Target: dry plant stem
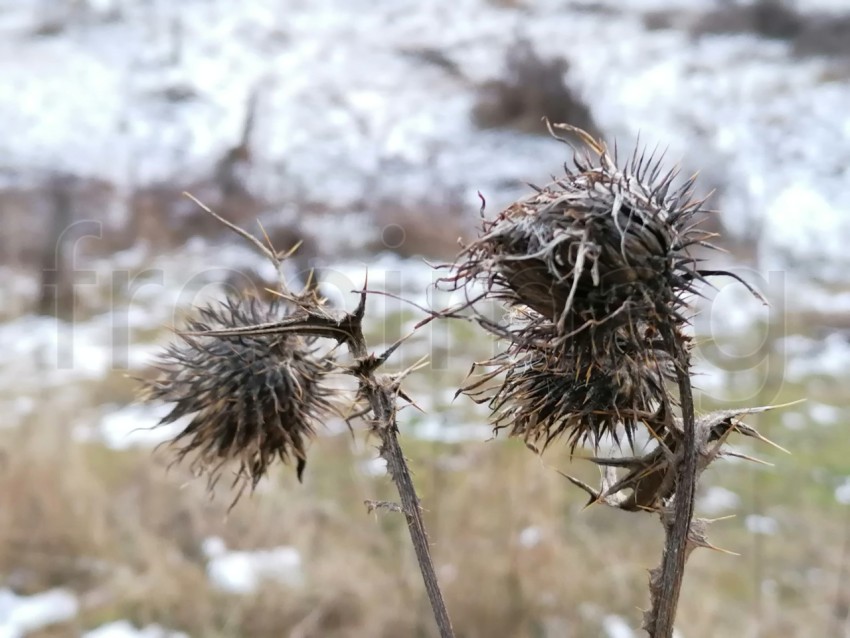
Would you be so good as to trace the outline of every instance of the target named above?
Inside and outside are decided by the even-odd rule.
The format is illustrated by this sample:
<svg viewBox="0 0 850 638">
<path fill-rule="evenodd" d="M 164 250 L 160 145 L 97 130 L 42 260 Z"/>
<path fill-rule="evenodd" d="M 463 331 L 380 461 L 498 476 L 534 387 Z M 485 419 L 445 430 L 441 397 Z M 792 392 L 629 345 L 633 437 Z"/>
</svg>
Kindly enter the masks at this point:
<svg viewBox="0 0 850 638">
<path fill-rule="evenodd" d="M 414 486 L 410 471 L 399 442 L 396 416 L 397 384 L 390 378 L 376 376 L 375 369 L 382 361 L 369 356 L 359 323 L 354 321 L 355 328 L 349 336 L 348 345 L 352 355 L 360 364 L 357 375 L 360 379 L 361 391 L 368 401 L 375 419 L 373 430 L 381 439 L 380 454 L 387 464 L 388 471 L 398 490 L 402 508 L 428 596 L 441 638 L 453 638 L 454 634 L 445 603 L 438 581 L 421 512 L 420 502 Z M 360 306 L 352 316 L 356 319 L 362 317 L 365 301 L 365 292 Z"/>
<path fill-rule="evenodd" d="M 398 440 L 398 434 L 394 421 L 387 427 L 383 427 L 381 434 L 382 442 L 380 454 L 387 462 L 388 470 L 398 489 L 411 538 L 437 625 L 442 638 L 452 638 L 454 634 L 445 603 L 438 582 L 431 555 L 427 536 L 421 514 L 421 509 L 408 467 Z"/>
<path fill-rule="evenodd" d="M 661 580 L 658 592 L 653 592 L 652 599 L 651 621 L 647 629 L 652 638 L 668 638 L 672 636 L 679 597 L 684 574 L 688 537 L 693 514 L 697 464 L 697 453 L 695 437 L 695 420 L 693 396 L 689 373 L 689 356 L 682 338 L 669 327 L 665 331 L 664 338 L 675 360 L 683 423 L 683 457 L 677 473 L 673 524 L 665 529 L 666 536 L 661 568 Z"/>
<path fill-rule="evenodd" d="M 453 638 L 454 634 L 443 597 L 437 579 L 421 514 L 420 502 L 398 439 L 396 415 L 396 403 L 401 391 L 399 386 L 400 378 L 376 374 L 377 370 L 395 348 L 395 345 L 378 357 L 369 354 L 362 330 L 362 320 L 365 313 L 366 292 L 363 291 L 359 305 L 353 313 L 334 316 L 323 311 L 317 312 L 308 310 L 276 322 L 236 329 L 206 331 L 206 336 L 249 336 L 290 333 L 330 338 L 346 345 L 356 363 L 347 371 L 358 379 L 360 395 L 367 400 L 373 416 L 372 431 L 381 438 L 380 455 L 387 463 L 389 473 L 398 490 L 402 509 L 407 520 L 408 528 L 441 638 Z"/>
</svg>

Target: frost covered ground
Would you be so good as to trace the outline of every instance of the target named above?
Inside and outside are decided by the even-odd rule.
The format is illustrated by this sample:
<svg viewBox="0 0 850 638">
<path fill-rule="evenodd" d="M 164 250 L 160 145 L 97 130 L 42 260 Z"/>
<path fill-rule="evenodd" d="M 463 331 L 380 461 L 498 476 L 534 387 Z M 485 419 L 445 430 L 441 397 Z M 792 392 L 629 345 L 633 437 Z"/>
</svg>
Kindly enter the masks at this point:
<svg viewBox="0 0 850 638">
<path fill-rule="evenodd" d="M 850 312 L 850 113 L 850 68 L 829 58 L 796 58 L 786 43 L 742 35 L 691 36 L 681 29 L 647 31 L 641 17 L 648 11 L 673 7 L 686 11 L 715 7 L 713 2 L 634 0 L 595 6 L 544 0 L 510 8 L 482 0 L 374 3 L 363 0 L 165 0 L 0 1 L 0 177 L 6 186 L 55 169 L 108 180 L 124 191 L 150 183 L 204 176 L 240 136 L 250 95 L 256 91 L 258 103 L 250 187 L 271 201 L 322 201 L 339 216 L 318 220 L 328 253 L 343 244 L 362 245 L 381 233 L 362 216 L 362 202 L 386 197 L 415 201 L 462 200 L 474 216 L 481 190 L 492 212 L 525 190 L 523 180 L 539 182 L 560 170 L 565 148 L 551 140 L 507 130 L 477 130 L 470 116 L 479 84 L 502 76 L 505 53 L 519 38 L 529 39 L 540 55 L 569 59 L 568 84 L 586 99 L 605 134 L 628 149 L 639 133 L 643 144 L 669 146 L 668 157 L 703 173 L 706 188 L 717 187 L 726 227 L 746 244 L 751 257 L 735 267 L 772 301 L 769 310 L 732 283 L 711 296 L 694 326 L 700 353 L 697 382 L 705 405 L 810 398 L 763 425 L 797 456 L 769 471 L 734 469 L 711 476 L 697 506 L 707 515 L 741 514 L 728 533 L 729 542 L 751 548 L 743 578 L 729 589 L 747 614 L 758 604 L 778 616 L 764 636 L 807 636 L 810 589 L 834 595 L 840 555 L 823 553 L 840 546 L 838 518 L 850 502 L 850 483 L 840 428 L 847 416 L 850 345 L 841 322 Z M 249 267 L 267 275 L 267 265 L 239 246 L 190 242 L 180 250 L 156 255 L 137 247 L 85 264 L 95 272 L 93 283 L 77 287 L 89 314 L 76 323 L 25 314 L 0 324 L 0 430 L 29 444 L 21 431 L 59 415 L 70 435 L 55 445 L 83 447 L 102 476 L 94 493 L 106 492 L 121 470 L 133 476 L 132 488 L 115 496 L 117 520 L 128 515 L 123 503 L 157 481 L 136 476 L 164 468 L 115 469 L 129 458 L 143 458 L 174 431 L 148 429 L 163 412 L 134 404 L 132 375 L 142 372 L 189 305 L 219 297 L 226 272 Z M 510 559 L 518 582 L 532 583 L 520 598 L 540 635 L 604 635 L 621 638 L 637 635 L 634 608 L 642 599 L 595 584 L 568 586 L 546 572 L 546 565 L 565 564 L 572 542 L 600 534 L 595 522 L 562 524 L 563 512 L 578 516 L 579 504 L 563 505 L 560 486 L 529 479 L 532 463 L 473 446 L 491 435 L 482 410 L 452 397 L 471 362 L 492 348 L 460 330 L 433 327 L 410 342 L 396 363 L 401 368 L 428 354 L 435 363 L 429 372 L 410 377 L 411 391 L 424 412 L 404 411 L 405 432 L 415 443 L 428 498 L 462 469 L 471 477 L 451 485 L 458 501 L 434 499 L 435 520 L 463 518 L 461 529 L 436 525 L 437 534 L 464 533 L 468 516 L 473 540 L 445 544 L 441 573 L 450 587 L 472 578 L 471 592 L 504 576 L 464 562 L 504 541 L 500 525 L 509 519 L 522 560 Z M 281 521 L 261 510 L 269 530 L 223 539 L 201 524 L 191 508 L 168 510 L 167 536 L 188 517 L 193 536 L 182 547 L 200 571 L 190 588 L 239 597 L 257 594 L 269 583 L 313 608 L 330 601 L 350 623 L 363 621 L 351 608 L 362 593 L 326 594 L 324 576 L 359 556 L 396 552 L 397 530 L 350 525 L 330 545 L 358 550 L 323 561 L 320 537 L 340 513 L 320 495 L 372 498 L 387 477 L 370 443 L 339 441 L 345 426 L 330 423 L 327 444 L 356 470 L 324 485 L 311 473 L 304 498 L 271 503 L 315 522 L 304 539 L 287 516 Z M 397 293 L 421 306 L 442 307 L 452 300 L 429 289 L 436 276 L 424 262 L 384 254 L 325 260 L 324 292 L 338 305 L 349 305 L 368 275 L 370 289 Z M 79 592 L 53 587 L 26 594 L 0 588 L 0 638 L 23 636 L 51 624 L 73 622 L 84 606 Z M 86 619 L 86 638 L 176 638 L 131 588 L 124 607 L 143 620 Z M 401 337 L 421 316 L 413 306 L 378 295 L 370 297 L 371 339 L 375 351 Z M 37 293 L 35 277 L 3 270 L 2 302 Z M 597 596 L 567 621 L 558 614 L 557 595 L 581 596 L 590 590 Z M 846 11 L 845 2 L 797 2 L 802 11 Z M 464 607 L 473 626 L 499 616 L 472 603 Z M 728 582 L 705 562 L 694 568 L 723 592 Z M 724 615 L 720 601 L 691 609 L 708 621 Z M 491 526 L 468 506 L 486 501 L 500 524 Z M 623 552 L 632 573 L 644 569 L 645 550 Z M 151 554 L 163 554 L 168 575 L 179 562 L 148 537 Z M 841 592 L 814 611 L 821 619 L 843 604 Z M 505 479 L 507 468 L 528 481 L 528 493 Z M 543 513 L 525 507 L 539 493 L 549 494 Z M 310 614 L 296 608 L 294 625 L 311 628 Z M 391 578 L 384 590 L 403 597 L 406 588 Z M 99 522 L 86 532 L 100 539 L 109 523 Z M 775 569 L 764 568 L 758 550 L 774 556 Z M 141 599 L 155 598 L 159 586 L 154 577 Z M 615 611 L 597 605 L 611 595 L 618 602 Z M 492 482 L 508 496 L 491 502 Z M 133 564 L 135 578 L 157 569 Z M 505 586 L 515 602 L 514 581 Z"/>
<path fill-rule="evenodd" d="M 458 192 L 474 208 L 478 189 L 497 207 L 514 194 L 521 180 L 542 180 L 559 169 L 565 150 L 551 141 L 505 131 L 477 131 L 470 119 L 475 83 L 500 77 L 506 51 L 521 37 L 530 40 L 541 56 L 565 56 L 570 62 L 568 81 L 586 99 L 603 130 L 627 149 L 638 132 L 645 144 L 669 147 L 669 157 L 704 171 L 708 188 L 720 186 L 727 225 L 742 236 L 762 236 L 760 249 L 768 264 L 807 263 L 824 275 L 842 278 L 847 261 L 844 240 L 850 233 L 850 123 L 848 70 L 827 59 L 794 57 L 784 43 L 742 35 L 695 38 L 680 30 L 646 31 L 640 18 L 647 10 L 662 8 L 710 9 L 721 4 L 632 0 L 590 9 L 559 0 L 541 0 L 510 9 L 480 0 L 429 2 L 400 1 L 378 6 L 363 0 L 247 0 L 238 4 L 221 0 L 70 2 L 4 0 L 1 4 L 0 117 L 9 132 L 0 142 L 7 168 L 63 169 L 128 185 L 200 174 L 239 139 L 250 93 L 259 90 L 253 187 L 274 197 L 298 194 L 342 208 L 362 200 L 364 193 L 388 193 L 418 200 Z M 802 11 L 844 9 L 844 3 L 795 2 Z M 428 64 L 426 53 L 438 51 L 443 65 Z"/>
</svg>

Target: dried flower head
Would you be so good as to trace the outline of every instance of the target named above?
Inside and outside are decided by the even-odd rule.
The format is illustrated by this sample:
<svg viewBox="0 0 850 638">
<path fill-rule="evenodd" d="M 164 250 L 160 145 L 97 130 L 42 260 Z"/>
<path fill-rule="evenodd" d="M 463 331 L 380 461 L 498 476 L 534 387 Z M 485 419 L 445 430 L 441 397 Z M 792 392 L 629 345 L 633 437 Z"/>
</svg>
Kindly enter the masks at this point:
<svg viewBox="0 0 850 638">
<path fill-rule="evenodd" d="M 695 222 L 702 211 L 702 201 L 692 199 L 693 178 L 673 190 L 677 171 L 662 172 L 660 161 L 636 152 L 621 170 L 605 146 L 579 131 L 588 148 L 584 155 L 574 155 L 574 167 L 566 167 L 564 177 L 536 190 L 531 197 L 518 201 L 499 214 L 493 221 L 484 221 L 481 236 L 463 251 L 457 273 L 458 281 L 483 281 L 491 297 L 533 309 L 571 334 L 606 324 L 610 328 L 646 323 L 653 324 L 676 313 L 683 303 L 682 297 L 701 276 L 689 248 L 704 243 L 709 234 L 698 229 Z"/>
<path fill-rule="evenodd" d="M 509 427 L 512 434 L 545 444 L 565 432 L 572 447 L 584 441 L 596 447 L 603 435 L 612 435 L 616 442 L 622 430 L 631 443 L 637 425 L 644 423 L 652 434 L 660 434 L 668 424 L 670 399 L 664 383 L 675 376 L 668 335 L 687 341 L 680 328 L 686 323 L 684 307 L 696 284 L 714 272 L 700 270 L 691 248 L 707 244 L 710 235 L 697 227 L 704 203 L 692 197 L 693 177 L 674 189 L 677 171 L 662 172 L 660 160 L 636 151 L 620 169 L 616 155 L 582 131 L 563 125 L 586 143 L 585 153 L 574 155 L 574 167 L 565 167 L 565 175 L 483 223 L 480 237 L 462 251 L 450 282 L 456 286 L 483 285 L 484 291 L 478 298 L 498 299 L 517 309 L 511 325 L 496 325 L 479 316 L 480 323 L 510 343 L 506 351 L 478 365 L 490 369 L 483 379 L 463 389 L 479 401 L 490 401 L 496 428 Z M 488 390 L 483 384 L 504 373 L 502 385 Z"/>
<path fill-rule="evenodd" d="M 315 427 L 332 408 L 326 378 L 333 368 L 332 359 L 317 356 L 315 346 L 303 337 L 282 334 L 230 337 L 198 335 L 207 330 L 237 328 L 262 324 L 282 317 L 278 304 L 264 304 L 255 299 L 231 298 L 218 306 L 201 309 L 199 318 L 191 321 L 177 343 L 170 346 L 158 362 L 159 376 L 147 384 L 146 399 L 175 403 L 174 407 L 159 424 L 171 423 L 186 415 L 192 415 L 190 422 L 171 443 L 179 446 L 178 460 L 195 453 L 192 465 L 196 472 L 208 474 L 211 489 L 229 462 L 238 463 L 233 484 L 251 485 L 252 490 L 277 458 L 285 463 L 295 460 L 299 481 L 306 464 L 306 443 L 314 435 Z"/>
<path fill-rule="evenodd" d="M 618 340 L 616 349 L 593 356 L 583 356 L 581 351 L 553 338 L 550 347 L 531 346 L 522 342 L 512 342 L 507 351 L 485 363 L 493 368 L 485 377 L 464 388 L 464 392 L 479 402 L 488 402 L 496 430 L 507 429 L 510 434 L 543 449 L 558 436 L 565 435 L 572 450 L 579 444 L 590 444 L 595 449 L 606 434 L 619 444 L 622 430 L 630 443 L 639 423 L 646 423 L 654 431 L 662 431 L 666 421 L 663 400 L 664 382 L 671 374 L 670 366 L 662 363 L 663 353 L 653 350 L 640 350 L 627 340 Z M 497 388 L 481 387 L 491 378 L 502 373 L 505 378 Z"/>
</svg>

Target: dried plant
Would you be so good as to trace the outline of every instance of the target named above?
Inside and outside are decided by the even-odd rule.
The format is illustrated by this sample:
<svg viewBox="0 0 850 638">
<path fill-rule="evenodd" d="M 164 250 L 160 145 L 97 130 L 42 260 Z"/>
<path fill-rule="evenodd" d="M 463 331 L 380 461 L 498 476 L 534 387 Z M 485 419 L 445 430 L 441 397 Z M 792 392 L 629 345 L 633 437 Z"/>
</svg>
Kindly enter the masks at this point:
<svg viewBox="0 0 850 638">
<path fill-rule="evenodd" d="M 507 332 L 509 343 L 508 350 L 477 366 L 492 369 L 461 390 L 476 401 L 489 403 L 496 430 L 509 429 L 510 436 L 518 436 L 543 451 L 557 436 L 565 435 L 572 451 L 578 444 L 589 443 L 595 448 L 606 435 L 619 444 L 621 431 L 631 443 L 640 422 L 652 422 L 658 431 L 663 431 L 665 420 L 662 401 L 664 377 L 673 374 L 661 351 L 644 352 L 626 339 L 614 335 L 613 348 L 592 352 L 592 341 L 585 348 L 575 339 L 559 339 L 557 327 L 547 320 L 539 318 L 536 326 L 525 319 Z M 503 374 L 503 381 L 494 389 L 488 382 Z"/>
<path fill-rule="evenodd" d="M 740 419 L 771 406 L 695 416 L 690 379 L 691 340 L 687 333 L 690 300 L 709 277 L 733 273 L 705 269 L 694 248 L 713 248 L 698 223 L 711 212 L 692 196 L 693 177 L 677 186 L 677 171 L 662 171 L 661 158 L 635 151 L 620 168 L 618 155 L 575 126 L 557 125 L 549 131 L 564 130 L 585 145 L 565 174 L 482 224 L 479 238 L 463 249 L 444 285 L 468 293 L 466 302 L 424 319 L 467 317 L 506 343 L 504 351 L 474 366 L 482 373 L 459 391 L 490 407 L 495 431 L 506 430 L 539 452 L 562 436 L 573 453 L 580 444 L 593 448 L 602 479 L 598 489 L 565 474 L 595 502 L 628 511 L 658 513 L 666 535 L 662 563 L 650 572 L 650 606 L 643 625 L 652 637 L 670 638 L 687 556 L 696 547 L 714 548 L 705 536 L 709 520 L 693 519 L 694 488 L 701 473 L 716 459 L 737 454 L 724 445 L 732 433 L 767 441 Z M 236 481 L 255 486 L 274 460 L 296 461 L 299 477 L 305 466 L 307 440 L 342 397 L 325 383 L 330 373 L 345 373 L 357 379 L 357 393 L 348 399 L 352 414 L 366 418 L 400 496 L 400 504 L 367 500 L 367 507 L 404 513 L 441 637 L 453 634 L 431 558 L 419 501 L 398 438 L 398 400 L 410 401 L 400 386 L 407 373 L 381 375 L 380 368 L 404 341 L 403 337 L 380 355 L 370 353 L 363 335 L 366 289 L 353 313 L 325 307 L 313 284 L 297 295 L 287 289 L 282 275 L 275 302 L 235 299 L 221 307 L 204 309 L 160 361 L 161 375 L 148 386 L 148 398 L 176 404 L 164 423 L 191 413 L 191 422 L 176 439 L 179 460 L 191 454 L 197 467 L 214 479 L 234 462 Z M 284 255 L 205 208 L 209 214 L 254 244 L 281 272 Z M 476 304 L 484 299 L 504 303 L 509 309 L 507 321 L 493 322 Z M 597 453 L 606 438 L 615 441 L 615 456 L 603 457 Z M 352 362 L 343 365 L 331 356 L 341 345 L 348 349 Z M 337 343 L 333 349 L 319 350 L 321 339 Z M 638 437 L 651 443 L 637 453 Z"/>
<path fill-rule="evenodd" d="M 171 442 L 178 448 L 177 461 L 191 455 L 193 468 L 209 476 L 211 489 L 224 471 L 235 466 L 234 483 L 255 487 L 276 459 L 286 462 L 295 460 L 299 479 L 306 463 L 306 443 L 320 423 L 348 398 L 348 413 L 367 418 L 371 433 L 381 440 L 379 451 L 399 492 L 400 504 L 367 501 L 367 507 L 404 513 L 440 635 L 449 638 L 454 635 L 432 561 L 419 500 L 398 437 L 396 418 L 398 399 L 408 400 L 400 385 L 407 372 L 390 376 L 378 372 L 403 339 L 379 355 L 369 353 L 362 329 L 367 291 L 361 291 L 359 304 L 352 313 L 326 307 L 311 279 L 301 294 L 289 291 L 283 273 L 283 261 L 293 253 L 279 254 L 265 236 L 268 245 L 201 205 L 204 211 L 248 241 L 272 262 L 280 276 L 275 300 L 270 302 L 249 298 L 232 298 L 219 308 L 204 308 L 179 335 L 179 342 L 168 349 L 159 361 L 160 376 L 146 384 L 146 399 L 174 403 L 174 407 L 161 423 L 170 423 L 185 415 L 192 415 L 189 425 Z M 357 379 L 358 389 L 354 397 L 344 397 L 345 390 L 331 390 L 325 380 L 333 372 L 348 374 Z M 318 340 L 330 340 L 348 348 L 353 362 L 342 366 L 334 357 L 337 347 L 321 350 Z"/>
<path fill-rule="evenodd" d="M 660 514 L 667 537 L 661 565 L 650 573 L 651 606 L 643 625 L 652 637 L 671 637 L 686 556 L 696 546 L 711 547 L 705 536 L 705 520 L 692 520 L 695 484 L 702 471 L 718 457 L 734 454 L 722 446 L 732 432 L 764 440 L 756 431 L 739 422 L 742 415 L 770 408 L 745 409 L 695 417 L 689 371 L 691 342 L 686 330 L 691 299 L 708 277 L 735 274 L 706 269 L 693 252 L 698 247 L 711 249 L 711 234 L 699 229 L 700 221 L 710 213 L 693 195 L 694 177 L 677 185 L 677 170 L 662 171 L 662 158 L 637 149 L 621 167 L 617 153 L 585 132 L 569 125 L 554 125 L 549 132 L 564 143 L 554 130 L 566 131 L 584 143 L 563 176 L 503 210 L 492 220 L 483 219 L 479 238 L 463 249 L 451 275 L 442 281 L 452 289 L 464 289 L 479 325 L 508 343 L 504 351 L 475 365 L 482 373 L 461 391 L 490 406 L 495 431 L 505 428 L 540 451 L 563 434 L 572 452 L 582 443 L 597 451 L 604 438 L 611 438 L 622 455 L 611 458 L 589 457 L 602 471 L 602 483 L 598 490 L 570 476 L 566 478 L 590 494 L 591 501 L 630 511 L 652 511 Z M 511 308 L 506 322 L 496 323 L 475 308 L 480 300 L 498 300 Z M 636 435 L 642 431 L 651 442 L 649 451 L 640 456 L 624 456 L 620 445 L 623 435 L 634 455 Z"/>
<path fill-rule="evenodd" d="M 240 337 L 202 336 L 206 332 L 217 329 L 238 328 L 271 321 L 282 316 L 281 304 L 275 301 L 265 304 L 253 298 L 231 298 L 219 305 L 199 309 L 199 318 L 191 320 L 178 342 L 167 349 L 157 364 L 160 374 L 147 384 L 146 400 L 172 403 L 174 407 L 160 422 L 165 425 L 191 414 L 191 420 L 173 442 L 179 446 L 178 460 L 194 455 L 192 466 L 200 473 L 208 473 L 212 489 L 226 466 L 233 462 L 237 465 L 234 482 L 254 488 L 275 460 L 295 461 L 299 481 L 306 465 L 306 445 L 318 426 L 333 410 L 327 378 L 336 366 L 332 357 L 319 355 L 314 338 L 303 338 L 296 335 L 267 335 Z"/>
<path fill-rule="evenodd" d="M 483 285 L 488 298 L 498 299 L 520 309 L 520 319 L 508 327 L 482 323 L 511 343 L 508 351 L 480 365 L 509 373 L 491 398 L 494 409 L 509 403 L 515 432 L 546 442 L 567 429 L 572 447 L 583 441 L 598 442 L 603 434 L 616 434 L 620 426 L 630 442 L 639 422 L 646 422 L 656 434 L 665 430 L 668 403 L 662 379 L 674 377 L 670 348 L 664 344 L 672 337 L 683 339 L 685 297 L 706 274 L 689 251 L 695 245 L 707 245 L 708 234 L 697 228 L 703 202 L 690 200 L 693 179 L 674 189 L 675 170 L 662 174 L 660 160 L 635 153 L 623 170 L 601 144 L 574 127 L 563 127 L 584 140 L 588 149 L 561 178 L 542 188 L 535 187 L 535 194 L 508 207 L 493 220 L 483 222 L 481 237 L 463 250 L 452 281 L 455 286 Z"/>
</svg>

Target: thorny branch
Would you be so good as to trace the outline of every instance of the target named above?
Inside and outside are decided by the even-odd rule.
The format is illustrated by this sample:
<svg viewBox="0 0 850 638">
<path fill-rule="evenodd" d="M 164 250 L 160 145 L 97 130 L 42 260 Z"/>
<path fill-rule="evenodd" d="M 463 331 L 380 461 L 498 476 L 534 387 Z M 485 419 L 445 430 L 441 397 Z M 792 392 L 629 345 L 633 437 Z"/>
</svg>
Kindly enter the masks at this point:
<svg viewBox="0 0 850 638">
<path fill-rule="evenodd" d="M 360 324 L 365 312 L 366 293 L 362 292 L 359 306 L 351 317 L 355 319 L 352 325 L 354 329 L 347 337 L 346 342 L 352 355 L 357 361 L 354 371 L 360 383 L 359 392 L 368 400 L 374 419 L 371 429 L 381 438 L 380 455 L 386 460 L 388 471 L 397 487 L 401 502 L 401 509 L 406 517 L 408 528 L 435 618 L 442 638 L 452 638 L 454 634 L 446 606 L 439 585 L 431 554 L 418 496 L 413 483 L 411 474 L 398 439 L 398 430 L 396 418 L 396 407 L 402 375 L 395 377 L 377 374 L 376 370 L 381 365 L 383 357 L 369 356 Z"/>
<path fill-rule="evenodd" d="M 681 461 L 676 471 L 676 482 L 673 519 L 670 525 L 665 524 L 665 543 L 658 592 L 651 586 L 652 608 L 645 627 L 652 638 L 668 638 L 672 636 L 682 581 L 684 576 L 688 540 L 694 508 L 694 499 L 697 471 L 697 451 L 693 395 L 689 373 L 689 356 L 680 336 L 670 330 L 663 336 L 674 357 L 681 409 L 683 434 L 682 441 L 683 452 Z"/>
</svg>

